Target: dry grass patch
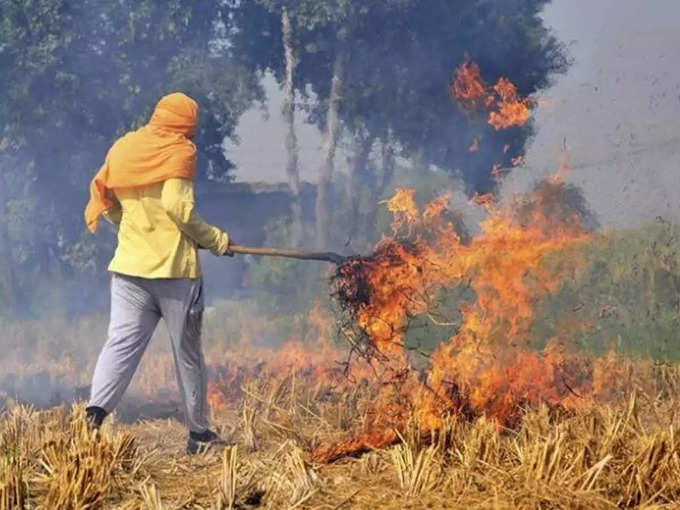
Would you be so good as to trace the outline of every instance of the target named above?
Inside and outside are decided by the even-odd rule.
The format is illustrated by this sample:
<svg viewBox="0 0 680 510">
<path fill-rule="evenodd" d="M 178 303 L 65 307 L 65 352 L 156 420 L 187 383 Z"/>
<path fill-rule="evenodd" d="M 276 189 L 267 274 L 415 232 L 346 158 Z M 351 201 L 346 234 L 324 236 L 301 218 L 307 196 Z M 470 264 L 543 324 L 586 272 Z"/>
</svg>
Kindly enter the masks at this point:
<svg viewBox="0 0 680 510">
<path fill-rule="evenodd" d="M 69 414 L 63 407 L 45 412 L 38 412 L 18 405 L 3 415 L 0 439 L 2 453 L 0 477 L 0 508 L 57 508 L 61 510 L 79 510 L 105 508 L 105 502 L 117 499 L 124 499 L 130 485 L 140 480 L 142 461 L 137 451 L 134 437 L 128 432 L 122 431 L 114 433 L 107 429 L 99 432 L 90 431 L 86 423 L 82 406 L 78 406 Z"/>
<path fill-rule="evenodd" d="M 242 510 L 261 508 L 311 510 L 432 508 L 475 509 L 656 509 L 680 507 L 680 447 L 676 427 L 677 397 L 664 386 L 677 384 L 673 372 L 656 370 L 658 377 L 638 379 L 637 390 L 603 405 L 584 406 L 579 412 L 541 406 L 526 410 L 516 429 L 506 429 L 484 416 L 470 421 L 457 416 L 445 417 L 436 431 L 427 428 L 414 417 L 394 433 L 398 443 L 381 450 L 371 450 L 357 458 L 343 458 L 328 466 L 311 462 L 310 451 L 319 445 L 344 439 L 362 427 L 366 407 L 376 395 L 360 384 L 336 388 L 300 377 L 260 375 L 244 381 L 240 396 L 215 413 L 214 422 L 227 438 L 233 436 L 239 445 L 194 456 L 185 455 L 186 432 L 182 424 L 171 420 L 155 420 L 127 425 L 109 422 L 99 435 L 88 432 L 80 406 L 37 411 L 15 405 L 0 416 L 0 509 L 28 508 L 155 510 L 163 509 Z"/>
</svg>

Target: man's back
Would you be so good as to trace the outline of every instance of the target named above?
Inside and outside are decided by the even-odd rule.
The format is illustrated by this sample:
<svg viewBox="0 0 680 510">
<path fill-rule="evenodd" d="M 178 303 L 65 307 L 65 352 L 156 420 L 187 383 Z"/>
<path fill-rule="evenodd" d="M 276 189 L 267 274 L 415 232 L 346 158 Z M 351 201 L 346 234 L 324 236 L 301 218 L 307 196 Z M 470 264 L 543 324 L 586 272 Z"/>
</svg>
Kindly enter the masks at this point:
<svg viewBox="0 0 680 510">
<path fill-rule="evenodd" d="M 194 210 L 193 182 L 187 179 L 175 178 L 163 182 L 135 188 L 114 189 L 119 205 L 107 211 L 106 216 L 112 222 L 119 223 L 118 246 L 109 267 L 110 271 L 127 275 L 148 278 L 198 278 L 201 274 L 197 246 L 207 247 L 216 253 L 223 253 L 228 243 L 228 237 L 220 230 L 204 222 Z"/>
<path fill-rule="evenodd" d="M 92 380 L 90 399 L 86 411 L 88 422 L 97 428 L 121 399 L 161 318 L 168 328 L 189 435 L 186 448 L 189 453 L 220 442 L 219 436 L 209 429 L 206 389 L 206 372 L 200 338 L 204 301 L 197 247 L 209 248 L 216 256 L 228 254 L 229 238 L 226 233 L 202 220 L 194 209 L 193 181 L 196 165 L 196 148 L 192 141 L 198 118 L 198 105 L 185 94 L 175 93 L 163 97 L 156 106 L 148 124 L 116 141 L 108 153 L 104 163 L 90 184 L 90 200 L 83 215 L 88 228 L 94 232 L 102 214 L 111 222 L 119 225 L 117 249 L 108 270 L 113 272 L 111 280 L 111 311 L 107 339 L 98 358 Z"/>
</svg>

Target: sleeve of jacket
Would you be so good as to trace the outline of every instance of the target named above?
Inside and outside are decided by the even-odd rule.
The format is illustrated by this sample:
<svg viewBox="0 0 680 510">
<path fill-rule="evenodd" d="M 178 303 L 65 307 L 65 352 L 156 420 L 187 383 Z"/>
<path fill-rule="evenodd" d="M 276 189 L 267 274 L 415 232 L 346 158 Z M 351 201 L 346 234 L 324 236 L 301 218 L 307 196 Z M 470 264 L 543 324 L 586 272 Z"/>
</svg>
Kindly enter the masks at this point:
<svg viewBox="0 0 680 510">
<path fill-rule="evenodd" d="M 164 182 L 161 197 L 162 205 L 170 218 L 176 223 L 180 230 L 194 241 L 200 247 L 208 249 L 215 255 L 223 255 L 229 245 L 229 237 L 227 233 L 216 227 L 205 222 L 195 210 L 193 180 L 178 178 L 173 178 Z"/>
</svg>

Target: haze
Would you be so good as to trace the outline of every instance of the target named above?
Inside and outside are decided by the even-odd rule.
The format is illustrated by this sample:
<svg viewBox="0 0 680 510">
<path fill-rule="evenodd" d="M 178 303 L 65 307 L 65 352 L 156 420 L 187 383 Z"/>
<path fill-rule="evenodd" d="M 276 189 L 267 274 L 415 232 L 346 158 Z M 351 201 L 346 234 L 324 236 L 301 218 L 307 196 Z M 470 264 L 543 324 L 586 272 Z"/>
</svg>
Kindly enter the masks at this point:
<svg viewBox="0 0 680 510">
<path fill-rule="evenodd" d="M 675 0 L 657 0 L 651 3 L 630 0 L 558 1 L 549 4 L 544 14 L 546 22 L 566 45 L 573 64 L 565 75 L 556 75 L 554 85 L 541 94 L 541 105 L 535 112 L 536 137 L 529 145 L 525 166 L 516 169 L 503 185 L 504 193 L 526 190 L 537 178 L 553 173 L 559 165 L 560 153 L 565 143 L 571 168 L 568 180 L 580 185 L 602 225 L 625 226 L 660 218 L 680 220 L 677 171 L 680 161 L 680 136 L 678 132 L 680 113 L 680 72 L 676 56 L 680 47 L 680 3 Z M 228 147 L 229 156 L 237 163 L 236 179 L 240 181 L 285 182 L 282 125 L 280 117 L 280 92 L 273 80 L 267 80 L 268 118 L 259 110 L 251 110 L 242 117 L 238 130 L 242 144 Z M 298 122 L 302 179 L 314 182 L 318 168 L 320 139 L 317 128 Z M 345 161 L 342 151 L 336 165 L 342 171 Z"/>
</svg>

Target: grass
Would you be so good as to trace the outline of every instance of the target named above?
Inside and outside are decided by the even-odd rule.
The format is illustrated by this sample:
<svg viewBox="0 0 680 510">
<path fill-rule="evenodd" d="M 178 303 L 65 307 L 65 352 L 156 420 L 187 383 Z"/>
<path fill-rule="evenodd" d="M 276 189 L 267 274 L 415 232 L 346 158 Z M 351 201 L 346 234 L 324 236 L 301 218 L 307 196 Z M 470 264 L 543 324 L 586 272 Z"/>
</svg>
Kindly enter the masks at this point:
<svg viewBox="0 0 680 510">
<path fill-rule="evenodd" d="M 248 301 L 228 301 L 207 312 L 204 333 L 205 356 L 210 366 L 212 421 L 222 435 L 235 441 L 235 446 L 194 456 L 185 455 L 186 432 L 182 423 L 170 346 L 162 327 L 144 358 L 126 400 L 97 436 L 85 427 L 82 404 L 70 405 L 86 396 L 94 361 L 105 336 L 106 316 L 92 316 L 73 321 L 51 318 L 20 323 L 0 322 L 0 509 L 250 509 L 450 508 L 459 509 L 596 509 L 623 508 L 655 509 L 680 507 L 680 443 L 676 429 L 680 411 L 680 350 L 677 343 L 678 311 L 678 226 L 659 224 L 634 232 L 615 233 L 596 240 L 585 248 L 592 262 L 558 292 L 536 306 L 537 314 L 531 331 L 538 349 L 563 332 L 585 350 L 602 357 L 592 368 L 593 394 L 571 397 L 584 404 L 566 409 L 541 405 L 521 409 L 521 420 L 509 430 L 487 417 L 448 416 L 433 430 L 409 414 L 396 431 L 390 427 L 402 418 L 383 424 L 389 446 L 327 464 L 315 463 L 313 452 L 350 440 L 375 424 L 374 403 L 381 391 L 363 371 L 349 379 L 328 374 L 332 370 L 341 371 L 342 354 L 319 338 L 333 338 L 335 324 L 327 315 L 275 317 Z M 430 319 L 414 342 L 451 336 Z M 299 344 L 280 345 L 286 337 L 302 339 Z M 39 409 L 30 408 L 21 402 L 33 402 Z"/>
<path fill-rule="evenodd" d="M 374 394 L 359 382 L 339 386 L 295 372 L 263 372 L 257 377 L 246 377 L 238 397 L 216 408 L 212 419 L 223 435 L 237 441 L 237 445 L 191 457 L 183 453 L 187 434 L 179 421 L 157 419 L 127 424 L 111 419 L 98 434 L 89 432 L 83 419 L 83 405 L 35 410 L 11 402 L 0 418 L 0 508 L 121 509 L 247 509 L 436 508 L 543 509 L 676 508 L 680 502 L 680 440 L 676 431 L 680 368 L 620 360 L 630 377 L 626 393 L 578 412 L 543 406 L 525 410 L 521 424 L 511 431 L 484 417 L 469 421 L 454 416 L 445 419 L 436 431 L 426 431 L 412 418 L 399 432 L 397 444 L 327 465 L 312 463 L 309 451 L 317 445 L 351 436 L 363 420 L 362 411 Z M 354 395 L 347 397 L 351 385 Z"/>
</svg>

